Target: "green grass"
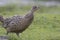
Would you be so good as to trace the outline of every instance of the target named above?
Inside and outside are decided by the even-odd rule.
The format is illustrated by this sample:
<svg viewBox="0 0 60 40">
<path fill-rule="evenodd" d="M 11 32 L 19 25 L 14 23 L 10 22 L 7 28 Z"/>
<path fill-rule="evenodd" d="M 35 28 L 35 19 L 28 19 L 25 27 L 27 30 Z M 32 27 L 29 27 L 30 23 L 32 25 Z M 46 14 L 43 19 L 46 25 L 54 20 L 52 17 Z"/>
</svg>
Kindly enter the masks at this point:
<svg viewBox="0 0 60 40">
<path fill-rule="evenodd" d="M 15 33 L 11 33 L 8 35 L 9 36 L 9 40 L 60 40 L 60 14 L 59 13 L 60 13 L 60 7 L 50 7 L 50 8 L 47 8 L 47 7 L 41 7 L 38 11 L 36 11 L 34 15 L 35 17 L 34 17 L 34 20 L 33 23 L 23 33 L 21 33 L 19 38 L 16 35 Z M 20 7 L 20 9 L 15 8 L 15 10 L 9 11 L 6 10 L 7 7 L 5 8 L 5 11 L 3 11 L 0 13 L 0 15 L 3 15 L 6 18 L 6 17 L 9 17 L 18 14 L 18 15 L 23 15 L 26 14 L 27 11 L 30 10 L 31 6 L 29 7 L 28 6 L 25 6 L 25 7 Z M 0 27 L 0 35 L 6 35 L 6 30 L 4 28 Z M 1 23 L 0 24 L 1 25 Z M 3 10 L 3 9 L 2 9 Z"/>
</svg>

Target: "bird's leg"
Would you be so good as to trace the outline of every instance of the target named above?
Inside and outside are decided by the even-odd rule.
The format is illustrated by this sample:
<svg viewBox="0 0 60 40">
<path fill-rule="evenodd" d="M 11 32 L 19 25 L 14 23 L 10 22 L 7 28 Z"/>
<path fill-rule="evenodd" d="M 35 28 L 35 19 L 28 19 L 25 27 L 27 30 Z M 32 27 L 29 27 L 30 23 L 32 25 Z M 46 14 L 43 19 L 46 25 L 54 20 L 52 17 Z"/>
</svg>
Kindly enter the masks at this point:
<svg viewBox="0 0 60 40">
<path fill-rule="evenodd" d="M 19 38 L 19 33 L 17 33 L 16 34 Z"/>
<path fill-rule="evenodd" d="M 6 32 L 7 30 L 6 34 L 7 36 L 9 32 L 10 32 L 8 28 L 6 28 Z"/>
</svg>

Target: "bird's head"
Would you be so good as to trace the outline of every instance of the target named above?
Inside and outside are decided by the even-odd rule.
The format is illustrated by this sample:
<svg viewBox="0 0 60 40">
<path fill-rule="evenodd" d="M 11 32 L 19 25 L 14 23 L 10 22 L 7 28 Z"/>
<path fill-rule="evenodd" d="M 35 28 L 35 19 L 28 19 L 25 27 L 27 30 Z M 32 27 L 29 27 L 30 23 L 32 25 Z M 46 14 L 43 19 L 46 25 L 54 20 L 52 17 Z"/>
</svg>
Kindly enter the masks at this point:
<svg viewBox="0 0 60 40">
<path fill-rule="evenodd" d="M 3 22 L 4 19 L 2 15 L 0 15 L 0 22 Z"/>
<path fill-rule="evenodd" d="M 33 6 L 32 9 L 32 11 L 35 11 L 39 9 L 39 7 L 37 6 Z"/>
</svg>

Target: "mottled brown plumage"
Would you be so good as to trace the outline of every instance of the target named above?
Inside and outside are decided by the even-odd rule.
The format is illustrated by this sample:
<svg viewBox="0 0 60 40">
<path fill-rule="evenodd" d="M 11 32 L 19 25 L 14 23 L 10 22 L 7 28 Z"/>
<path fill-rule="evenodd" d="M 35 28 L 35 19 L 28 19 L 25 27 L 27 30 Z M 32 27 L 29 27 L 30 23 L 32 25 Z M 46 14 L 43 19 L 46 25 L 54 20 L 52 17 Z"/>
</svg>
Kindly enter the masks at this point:
<svg viewBox="0 0 60 40">
<path fill-rule="evenodd" d="M 3 27 L 7 30 L 7 34 L 13 32 L 11 33 L 16 33 L 18 37 L 20 32 L 21 34 L 27 27 L 28 29 L 28 27 L 32 22 L 34 18 L 34 14 L 33 13 L 39 8 L 37 6 L 33 6 L 32 8 L 26 15 L 22 16 L 12 16 L 14 17 L 4 19 L 1 15 L 0 17 L 0 21 L 3 23 Z"/>
</svg>

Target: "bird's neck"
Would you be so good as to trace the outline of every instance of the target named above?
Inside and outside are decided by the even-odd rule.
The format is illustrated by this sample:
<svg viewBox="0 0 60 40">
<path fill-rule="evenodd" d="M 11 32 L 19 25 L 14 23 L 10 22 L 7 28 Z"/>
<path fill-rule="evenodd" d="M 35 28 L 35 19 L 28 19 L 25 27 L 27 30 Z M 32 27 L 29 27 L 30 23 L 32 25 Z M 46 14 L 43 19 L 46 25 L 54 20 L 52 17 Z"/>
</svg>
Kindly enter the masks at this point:
<svg viewBox="0 0 60 40">
<path fill-rule="evenodd" d="M 33 15 L 34 12 L 35 11 L 31 10 L 25 15 L 25 18 L 29 18 L 33 17 L 34 13 Z"/>
</svg>

